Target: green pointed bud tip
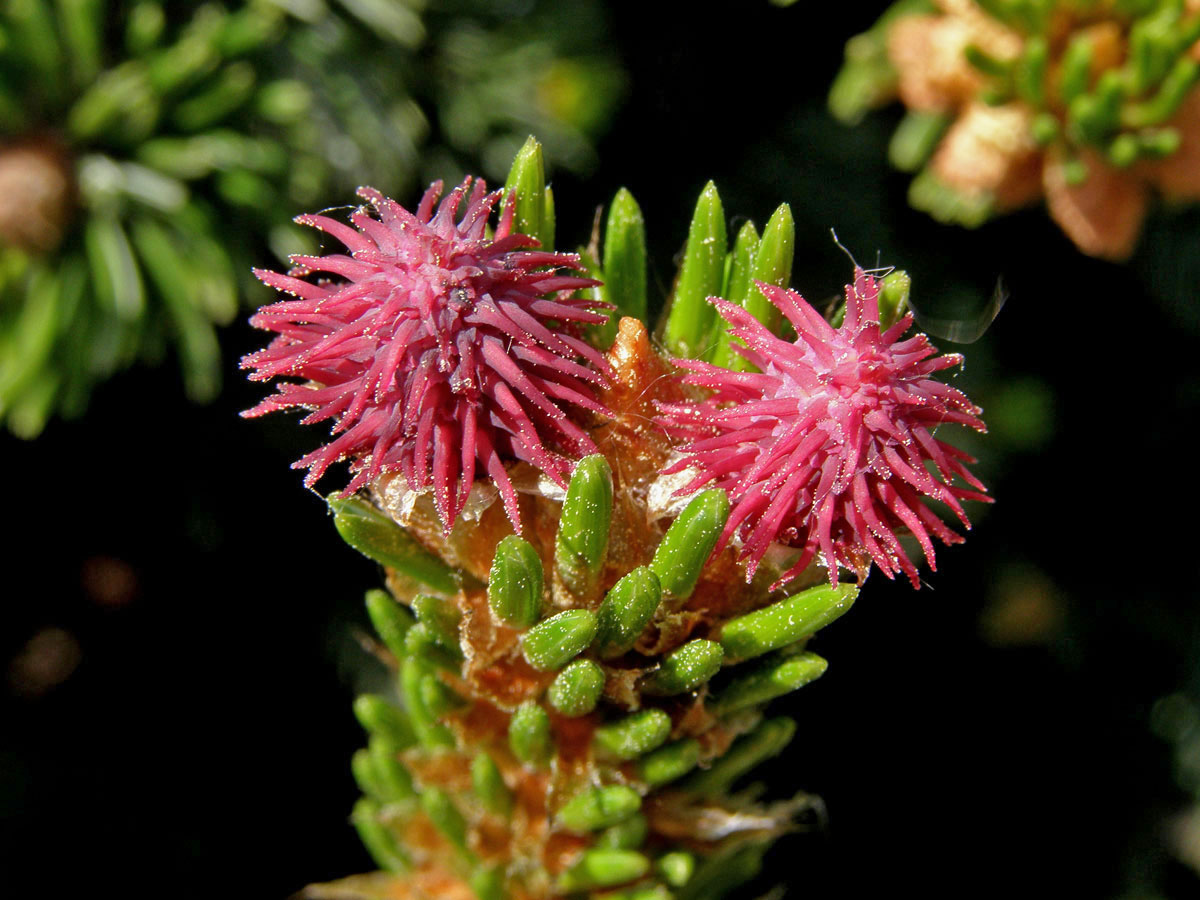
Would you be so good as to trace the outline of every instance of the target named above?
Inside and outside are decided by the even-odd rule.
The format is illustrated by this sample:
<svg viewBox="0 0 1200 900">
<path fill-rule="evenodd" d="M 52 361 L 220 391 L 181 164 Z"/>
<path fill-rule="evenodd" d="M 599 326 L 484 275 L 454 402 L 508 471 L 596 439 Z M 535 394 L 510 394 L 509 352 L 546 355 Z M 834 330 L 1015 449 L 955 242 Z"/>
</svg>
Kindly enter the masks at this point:
<svg viewBox="0 0 1200 900">
<path fill-rule="evenodd" d="M 406 607 L 399 603 L 386 591 L 379 589 L 373 589 L 366 592 L 365 603 L 369 617 L 375 630 L 388 648 L 398 659 L 405 655 L 405 636 L 415 621 L 413 614 Z"/>
<path fill-rule="evenodd" d="M 701 753 L 700 744 L 693 737 L 669 744 L 643 756 L 637 763 L 638 777 L 651 787 L 659 786 L 678 779 L 692 770 L 699 764 Z"/>
<path fill-rule="evenodd" d="M 560 668 L 570 661 L 590 644 L 597 631 L 597 615 L 590 610 L 578 609 L 564 611 L 541 622 L 526 633 L 522 641 L 522 652 L 529 664 L 540 671 L 552 671 Z"/>
<path fill-rule="evenodd" d="M 574 796 L 561 807 L 556 816 L 557 824 L 566 830 L 582 834 L 613 826 L 623 821 L 638 811 L 641 805 L 641 798 L 633 788 L 623 785 L 610 785 L 587 790 Z"/>
<path fill-rule="evenodd" d="M 553 749 L 549 717 L 545 710 L 535 701 L 527 701 L 518 707 L 510 722 L 508 735 L 510 748 L 519 760 L 528 764 L 540 765 L 548 759 Z"/>
<path fill-rule="evenodd" d="M 534 137 L 530 136 L 515 157 L 504 187 L 505 203 L 516 203 L 512 231 L 533 237 L 546 246 L 542 233 L 543 217 L 545 209 L 545 169 L 542 147 Z"/>
<path fill-rule="evenodd" d="M 928 162 L 952 121 L 951 117 L 941 113 L 933 113 L 913 110 L 907 113 L 892 136 L 888 150 L 889 162 L 900 171 L 914 173 L 920 170 Z"/>
<path fill-rule="evenodd" d="M 495 865 L 495 867 L 482 867 L 476 870 L 470 877 L 470 887 L 478 900 L 507 900 L 508 894 L 505 888 L 505 878 L 503 868 Z"/>
<path fill-rule="evenodd" d="M 745 307 L 751 294 L 755 291 L 752 284 L 754 260 L 759 246 L 759 236 L 753 221 L 748 221 L 743 224 L 734 240 L 733 247 L 727 257 L 724 287 L 719 295 L 730 302 Z M 728 323 L 719 315 L 714 322 L 714 331 L 711 339 L 714 345 L 710 358 L 711 363 L 720 367 L 744 371 L 750 365 L 732 348 L 736 344 L 745 343 L 731 336 Z"/>
<path fill-rule="evenodd" d="M 904 270 L 895 270 L 887 275 L 880 281 L 878 301 L 881 329 L 885 330 L 901 318 L 907 311 L 909 298 L 911 290 L 911 277 Z"/>
<path fill-rule="evenodd" d="M 646 247 L 645 226 L 642 212 L 632 194 L 622 187 L 615 196 L 609 209 L 605 232 L 603 266 L 605 275 L 606 299 L 617 307 L 612 314 L 616 318 L 628 316 L 644 320 L 646 316 L 647 302 Z"/>
<path fill-rule="evenodd" d="M 780 660 L 773 660 L 738 676 L 724 687 L 708 704 L 708 710 L 714 715 L 725 715 L 744 709 L 764 704 L 770 700 L 797 689 L 819 678 L 828 668 L 827 661 L 814 653 L 807 652 Z"/>
<path fill-rule="evenodd" d="M 547 699 L 551 706 L 561 714 L 570 717 L 577 717 L 585 715 L 593 711 L 603 690 L 606 680 L 602 668 L 592 660 L 578 659 L 566 666 L 556 677 L 547 692 Z"/>
<path fill-rule="evenodd" d="M 695 358 L 706 355 L 709 350 L 709 339 L 716 312 L 706 298 L 719 294 L 724 280 L 727 245 L 725 218 L 718 192 L 711 180 L 700 194 L 690 226 L 683 258 L 666 322 L 665 337 L 669 351 L 679 356 Z"/>
<path fill-rule="evenodd" d="M 490 609 L 497 618 L 517 628 L 526 628 L 537 622 L 541 609 L 544 577 L 541 561 L 533 547 L 519 536 L 511 535 L 501 540 L 497 546 L 489 576 L 487 591 Z"/>
<path fill-rule="evenodd" d="M 641 878 L 650 871 L 650 859 L 638 852 L 627 850 L 610 850 L 594 849 L 585 851 L 577 863 L 559 876 L 557 888 L 563 892 L 569 892 L 612 887 Z"/>
<path fill-rule="evenodd" d="M 435 643 L 442 649 L 456 656 L 461 656 L 458 630 L 462 615 L 455 604 L 442 598 L 425 595 L 420 595 L 412 600 L 412 607 L 418 624 L 424 628 Z"/>
<path fill-rule="evenodd" d="M 599 609 L 596 642 L 596 650 L 601 656 L 610 657 L 624 653 L 633 647 L 647 625 L 652 619 L 661 601 L 662 592 L 658 576 L 649 567 L 638 567 L 619 580 L 607 594 Z"/>
<path fill-rule="evenodd" d="M 556 542 L 556 566 L 564 582 L 574 593 L 584 593 L 592 586 L 606 559 L 612 515 L 613 489 L 611 469 L 606 459 L 600 454 L 593 454 L 579 461 L 571 477 L 562 508 Z"/>
<path fill-rule="evenodd" d="M 458 849 L 463 850 L 467 849 L 467 822 L 455 804 L 453 799 L 445 790 L 432 786 L 425 786 L 420 793 L 421 807 L 439 832 Z"/>
<path fill-rule="evenodd" d="M 632 760 L 662 745 L 670 735 L 672 724 L 669 715 L 660 709 L 645 709 L 596 729 L 594 736 L 594 742 L 597 748 L 610 756 L 620 760 Z"/>
<path fill-rule="evenodd" d="M 794 218 L 789 205 L 783 202 L 773 213 L 763 231 L 754 263 L 752 279 L 785 288 L 790 281 L 794 255 L 795 233 Z M 764 298 L 760 291 L 750 291 L 750 302 L 766 304 L 761 316 L 758 308 L 747 307 L 760 321 L 774 329 L 780 312 Z"/>
<path fill-rule="evenodd" d="M 457 580 L 449 567 L 422 547 L 401 527 L 369 503 L 357 497 L 343 498 L 333 495 L 326 499 L 334 518 L 335 527 L 344 541 L 368 557 L 441 593 L 449 595 L 457 591 Z"/>
<path fill-rule="evenodd" d="M 443 682 L 434 674 L 430 673 L 424 676 L 421 682 L 420 688 L 423 705 L 430 714 L 438 718 L 464 706 L 465 700 L 455 691 Z"/>
<path fill-rule="evenodd" d="M 727 657 L 732 660 L 752 658 L 794 643 L 814 633 L 832 622 L 848 611 L 857 595 L 858 585 L 842 584 L 836 587 L 818 586 L 727 622 L 721 630 L 720 640 Z"/>
<path fill-rule="evenodd" d="M 426 706 L 428 691 L 426 679 L 430 674 L 430 666 L 421 656 L 414 653 L 403 661 L 400 674 L 400 687 L 412 728 L 420 745 L 429 748 L 454 746 L 455 740 L 448 729 L 437 721 L 436 714 Z M 421 630 L 422 626 L 418 624 L 410 630 L 408 637 L 411 645 L 411 638 Z"/>
<path fill-rule="evenodd" d="M 623 821 L 605 829 L 597 836 L 593 846 L 599 849 L 612 849 L 635 850 L 642 847 L 649 835 L 649 824 L 647 818 L 639 812 L 635 812 Z"/>
<path fill-rule="evenodd" d="M 665 882 L 672 887 L 682 887 L 689 881 L 695 870 L 696 861 L 692 854 L 682 851 L 675 851 L 663 855 L 656 863 L 656 870 Z"/>
<path fill-rule="evenodd" d="M 362 794 L 375 799 L 381 799 L 384 790 L 376 776 L 372 758 L 370 753 L 365 747 L 354 752 L 351 761 L 351 772 L 355 782 Z"/>
<path fill-rule="evenodd" d="M 377 695 L 368 694 L 357 697 L 353 705 L 354 714 L 361 725 L 368 733 L 385 739 L 398 748 L 404 748 L 416 743 L 416 736 L 408 717 L 404 711 Z"/>
<path fill-rule="evenodd" d="M 760 238 L 754 223 L 748 220 L 742 226 L 736 236 L 727 261 L 727 278 L 724 290 L 720 295 L 731 302 L 744 305 L 751 292 L 754 260 L 760 243 Z M 728 340 L 728 332 L 722 320 L 717 323 L 718 335 Z"/>
<path fill-rule="evenodd" d="M 698 639 L 685 644 L 666 657 L 659 669 L 650 675 L 642 685 L 643 692 L 649 695 L 661 696 L 674 695 L 693 690 L 706 682 L 720 670 L 724 655 L 721 645 L 710 640 Z"/>
<path fill-rule="evenodd" d="M 367 752 L 377 791 L 376 797 L 385 802 L 398 802 L 413 797 L 415 792 L 411 775 L 398 757 L 398 748 L 390 742 L 374 736 L 370 742 Z"/>
<path fill-rule="evenodd" d="M 728 517 L 730 507 L 728 498 L 724 491 L 713 489 L 698 493 L 671 525 L 658 546 L 649 567 L 658 577 L 664 592 L 681 599 L 689 597 L 694 589 L 703 568 L 717 543 Z"/>
<path fill-rule="evenodd" d="M 474 792 L 488 811 L 498 815 L 506 816 L 510 813 L 512 805 L 512 795 L 504 781 L 503 776 L 493 759 L 485 752 L 481 752 L 473 759 L 471 771 Z"/>
<path fill-rule="evenodd" d="M 542 247 L 547 250 L 551 250 L 555 247 L 556 227 L 556 213 L 553 189 L 547 184 L 544 193 L 544 199 L 542 211 L 541 236 Z"/>
<path fill-rule="evenodd" d="M 411 867 L 411 860 L 403 849 L 390 829 L 380 821 L 380 808 L 376 802 L 367 798 L 362 798 L 357 802 L 351 815 L 351 819 L 362 843 L 376 864 L 383 870 L 399 874 L 407 872 Z"/>
<path fill-rule="evenodd" d="M 462 657 L 461 652 L 447 649 L 445 642 L 434 635 L 428 624 L 419 621 L 406 632 L 404 643 L 406 657 L 416 659 L 435 666 L 455 672 L 459 670 Z"/>
</svg>

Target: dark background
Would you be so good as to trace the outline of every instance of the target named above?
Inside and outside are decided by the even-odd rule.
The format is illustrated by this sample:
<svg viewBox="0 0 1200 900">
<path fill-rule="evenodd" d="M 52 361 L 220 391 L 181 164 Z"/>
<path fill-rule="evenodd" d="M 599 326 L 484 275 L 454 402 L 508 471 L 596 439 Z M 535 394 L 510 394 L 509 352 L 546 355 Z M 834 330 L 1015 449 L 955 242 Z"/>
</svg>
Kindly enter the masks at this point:
<svg viewBox="0 0 1200 900">
<path fill-rule="evenodd" d="M 794 747 L 762 773 L 778 795 L 802 789 L 825 798 L 827 827 L 782 841 L 747 898 L 785 881 L 794 895 L 849 896 L 902 889 L 926 896 L 1197 896 L 1200 879 L 1169 853 L 1172 818 L 1190 803 L 1175 777 L 1172 746 L 1150 730 L 1154 702 L 1177 691 L 1197 693 L 1196 466 L 1188 425 L 1200 407 L 1196 369 L 1200 216 L 1160 213 L 1132 262 L 1123 268 L 1081 257 L 1039 209 L 970 232 L 942 227 L 906 206 L 906 178 L 885 169 L 886 140 L 899 114 L 885 110 L 852 131 L 831 121 L 822 105 L 846 38 L 872 23 L 877 5 L 846 1 L 821 11 L 738 2 L 721 15 L 700 16 L 697 5 L 613 4 L 611 24 L 631 88 L 590 179 L 555 178 L 560 247 L 586 241 L 595 207 L 628 185 L 645 209 L 652 249 L 652 296 L 662 302 L 698 189 L 715 178 L 728 214 L 764 222 L 778 202 L 789 201 L 798 221 L 794 285 L 814 301 L 832 296 L 851 272 L 829 229 L 867 266 L 879 259 L 912 271 L 918 304 L 987 298 L 1000 277 L 1012 297 L 984 339 L 964 349 L 969 360 L 959 381 L 983 407 L 994 433 L 969 443 L 998 502 L 972 513 L 977 525 L 965 546 L 943 550 L 920 593 L 876 575 L 854 609 L 814 645 L 832 664 L 823 680 L 776 705 L 801 724 Z M 362 739 L 349 707 L 354 691 L 376 677 L 355 647 L 351 630 L 365 625 L 360 595 L 379 581 L 375 567 L 339 541 L 319 499 L 287 465 L 323 436 L 284 417 L 246 422 L 236 416 L 262 395 L 236 373 L 236 360 L 266 340 L 241 323 L 225 331 L 228 384 L 219 402 L 202 409 L 185 404 L 173 369 L 130 371 L 101 388 L 84 420 L 53 424 L 35 443 L 0 438 L 6 476 L 0 659 L 8 674 L 0 700 L 0 895 L 35 896 L 283 897 L 306 884 L 370 868 L 345 817 L 356 795 L 347 761 Z M 78 665 L 60 685 L 37 691 L 21 679 L 23 648 L 48 627 L 67 663 L 78 649 Z"/>
</svg>

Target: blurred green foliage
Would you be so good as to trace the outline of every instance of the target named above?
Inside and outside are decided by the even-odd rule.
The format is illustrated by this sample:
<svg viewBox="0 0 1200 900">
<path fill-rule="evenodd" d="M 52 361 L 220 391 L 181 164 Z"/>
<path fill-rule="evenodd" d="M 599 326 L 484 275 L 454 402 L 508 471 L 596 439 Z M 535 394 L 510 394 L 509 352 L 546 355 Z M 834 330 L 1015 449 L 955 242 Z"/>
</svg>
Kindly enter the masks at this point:
<svg viewBox="0 0 1200 900">
<path fill-rule="evenodd" d="M 265 262 L 261 234 L 277 257 L 314 248 L 289 221 L 296 213 L 339 202 L 364 182 L 398 194 L 426 176 L 476 168 L 498 177 L 531 129 L 540 133 L 550 161 L 579 172 L 594 164 L 593 137 L 607 122 L 623 88 L 618 66 L 593 49 L 605 25 L 596 2 L 536 3 L 521 11 L 497 0 L 433 3 L 415 0 L 250 0 L 246 2 L 164 3 L 157 0 L 11 0 L 0 11 L 0 421 L 21 437 L 36 437 L 52 414 L 81 414 L 94 384 L 139 360 L 155 364 L 173 349 L 192 400 L 210 400 L 219 389 L 222 364 L 216 329 L 236 316 L 239 294 L 253 289 L 248 266 Z"/>
</svg>

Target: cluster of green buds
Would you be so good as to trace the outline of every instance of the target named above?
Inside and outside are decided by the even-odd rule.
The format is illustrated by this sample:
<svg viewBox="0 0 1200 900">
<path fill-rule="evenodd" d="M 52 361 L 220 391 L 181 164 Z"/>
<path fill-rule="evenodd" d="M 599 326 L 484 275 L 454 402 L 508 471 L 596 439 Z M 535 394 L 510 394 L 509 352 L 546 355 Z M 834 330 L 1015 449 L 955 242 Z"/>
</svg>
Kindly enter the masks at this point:
<svg viewBox="0 0 1200 900">
<path fill-rule="evenodd" d="M 646 900 L 718 897 L 756 872 L 761 855 L 772 840 L 791 827 L 806 798 L 751 812 L 748 801 L 731 793 L 744 774 L 785 748 L 796 729 L 791 718 L 764 716 L 765 703 L 823 675 L 827 661 L 805 648 L 810 637 L 850 608 L 858 587 L 817 585 L 778 599 L 759 585 L 730 582 L 737 569 L 727 558 L 706 566 L 730 509 L 723 491 L 696 493 L 638 565 L 621 574 L 611 550 L 615 484 L 608 460 L 596 454 L 579 462 L 559 508 L 553 539 L 508 535 L 496 542 L 487 574 L 451 568 L 371 503 L 359 498 L 329 500 L 338 530 L 350 544 L 387 567 L 392 592 L 369 591 L 366 607 L 381 641 L 380 655 L 394 670 L 399 705 L 380 695 L 361 696 L 354 707 L 370 743 L 354 757 L 353 772 L 364 794 L 352 818 L 378 866 L 401 877 L 467 884 L 480 900 L 567 895 Z"/>
<path fill-rule="evenodd" d="M 1192 199 L 1198 194 L 1192 158 L 1200 131 L 1195 89 L 1200 76 L 1200 11 L 1184 0 L 900 0 L 871 29 L 847 43 L 846 62 L 830 94 L 830 108 L 842 121 L 856 122 L 868 109 L 899 97 L 909 109 L 892 139 L 889 158 L 898 169 L 919 173 L 910 192 L 911 203 L 942 220 L 974 227 L 992 215 L 1036 200 L 1045 192 L 1052 214 L 1086 252 L 1115 257 L 1128 253 L 1130 241 L 1089 236 L 1102 215 L 1120 215 L 1140 226 L 1143 185 L 1156 188 L 1169 197 Z M 1090 205 L 1106 207 L 1094 214 L 1086 201 L 1073 201 L 1082 211 L 1069 210 L 1066 195 L 1086 185 L 1095 174 Z"/>
</svg>

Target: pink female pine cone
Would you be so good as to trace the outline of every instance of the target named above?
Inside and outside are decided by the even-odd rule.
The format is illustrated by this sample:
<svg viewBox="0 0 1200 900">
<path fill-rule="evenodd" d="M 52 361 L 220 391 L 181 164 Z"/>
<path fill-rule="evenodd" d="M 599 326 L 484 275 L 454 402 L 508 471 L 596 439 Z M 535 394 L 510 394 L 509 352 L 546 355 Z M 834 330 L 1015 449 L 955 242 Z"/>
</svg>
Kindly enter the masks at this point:
<svg viewBox="0 0 1200 900">
<path fill-rule="evenodd" d="M 913 323 L 910 313 L 882 332 L 876 279 L 857 267 L 853 284 L 846 287 L 845 318 L 836 329 L 796 292 L 759 282 L 758 289 L 783 313 L 799 335 L 793 343 L 776 336 L 745 310 L 720 298 L 709 298 L 746 346 L 734 346 L 759 372 L 739 373 L 697 360 L 674 360 L 687 373 L 683 382 L 715 392 L 702 401 L 660 404 L 660 422 L 671 432 L 690 439 L 664 475 L 694 469 L 696 474 L 679 492 L 686 495 L 706 484 L 727 490 L 733 506 L 719 547 L 737 536 L 751 576 L 775 541 L 803 549 L 799 559 L 778 578 L 777 585 L 788 582 L 819 555 L 836 586 L 839 565 L 864 576 L 873 561 L 889 578 L 902 572 L 919 588 L 918 571 L 900 544 L 896 532 L 907 529 L 916 537 L 932 569 L 936 567 L 932 535 L 949 544 L 963 540 L 922 503 L 922 495 L 943 502 L 969 527 L 960 499 L 989 500 L 982 485 L 965 466 L 975 460 L 932 435 L 938 425 L 953 423 L 984 431 L 979 409 L 961 392 L 930 377 L 962 362 L 959 354 L 939 355 L 923 333 L 901 340 Z M 971 488 L 952 484 L 957 477 Z"/>
<path fill-rule="evenodd" d="M 263 307 L 250 323 L 280 335 L 266 348 L 242 359 L 253 381 L 295 376 L 305 383 L 287 383 L 244 415 L 251 417 L 289 408 L 311 408 L 305 424 L 334 419 L 333 440 L 295 463 L 310 470 L 304 483 L 313 485 L 331 464 L 348 457 L 354 476 L 342 494 L 347 496 L 384 473 L 400 471 L 412 490 L 432 489 L 437 513 L 447 533 L 461 512 L 479 469 L 495 482 L 514 527 L 520 530 L 516 492 L 503 463 L 525 460 L 565 487 L 573 460 L 595 451 L 593 440 L 564 412 L 563 404 L 608 415 L 595 398 L 592 387 L 605 385 L 609 367 L 603 356 L 575 333 L 581 325 L 604 323 L 603 302 L 571 295 L 595 281 L 556 270 L 581 268 L 577 255 L 536 250 L 537 240 L 512 231 L 513 203 L 505 206 L 493 238 L 486 237 L 487 220 L 501 194 L 468 177 L 436 206 L 443 183 L 430 186 L 414 215 L 370 187 L 358 192 L 370 202 L 379 219 L 361 208 L 350 216 L 355 229 L 320 214 L 296 218 L 339 239 L 351 253 L 292 257 L 296 267 L 288 274 L 255 270 L 263 283 L 298 298 Z M 315 271 L 338 278 L 314 283 L 302 279 Z"/>
</svg>

